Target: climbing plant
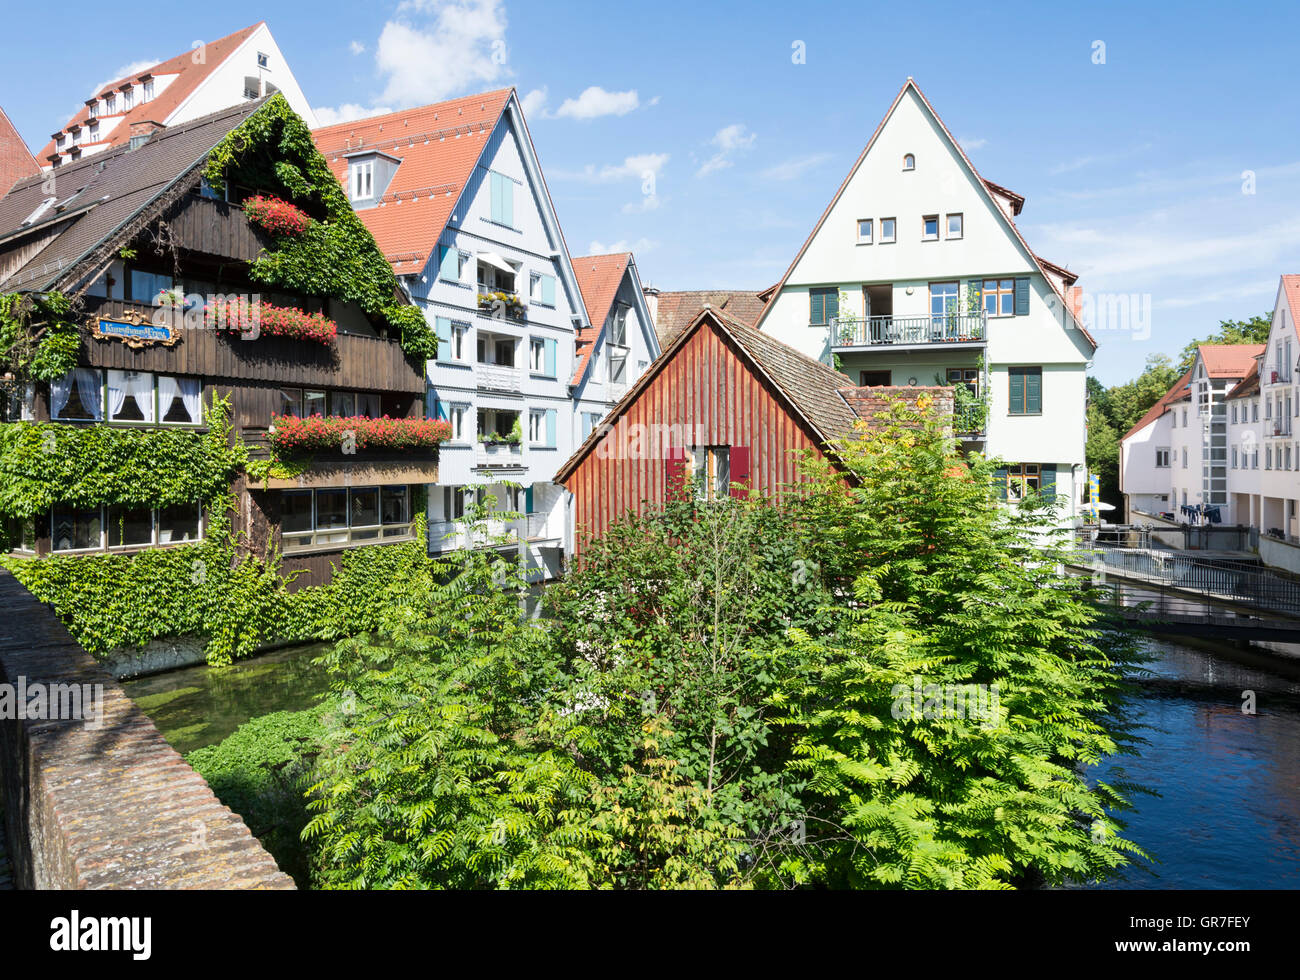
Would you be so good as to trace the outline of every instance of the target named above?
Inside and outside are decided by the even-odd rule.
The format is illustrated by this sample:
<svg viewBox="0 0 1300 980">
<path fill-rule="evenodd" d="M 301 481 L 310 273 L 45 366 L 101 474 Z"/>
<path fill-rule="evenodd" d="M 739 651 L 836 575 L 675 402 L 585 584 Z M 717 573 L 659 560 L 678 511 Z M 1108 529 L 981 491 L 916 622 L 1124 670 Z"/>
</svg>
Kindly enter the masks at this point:
<svg viewBox="0 0 1300 980">
<path fill-rule="evenodd" d="M 210 152 L 203 177 L 219 193 L 231 182 L 277 193 L 315 217 L 304 230 L 274 236 L 274 242 L 251 267 L 250 276 L 257 281 L 311 295 L 332 297 L 356 303 L 365 313 L 381 318 L 399 332 L 403 349 L 411 356 L 426 359 L 436 356 L 437 343 L 420 309 L 398 303 L 399 287 L 386 258 L 351 206 L 339 182 L 314 144 L 310 130 L 279 93 L 232 131 Z"/>
<path fill-rule="evenodd" d="M 72 315 L 70 300 L 59 291 L 45 294 L 0 294 L 0 367 L 20 381 L 36 380 L 49 381 L 62 377 L 75 366 L 80 344 L 79 328 Z"/>
</svg>

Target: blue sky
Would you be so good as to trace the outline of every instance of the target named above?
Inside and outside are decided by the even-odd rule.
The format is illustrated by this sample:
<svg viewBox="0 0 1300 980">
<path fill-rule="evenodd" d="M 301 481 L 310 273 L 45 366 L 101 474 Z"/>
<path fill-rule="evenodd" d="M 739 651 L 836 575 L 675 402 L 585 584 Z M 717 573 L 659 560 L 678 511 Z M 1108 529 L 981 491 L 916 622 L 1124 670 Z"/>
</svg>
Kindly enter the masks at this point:
<svg viewBox="0 0 1300 980">
<path fill-rule="evenodd" d="M 398 4 L 228 2 L 211 8 L 134 0 L 129 16 L 104 17 L 102 7 L 80 0 L 59 7 L 60 27 L 41 4 L 10 6 L 5 15 L 9 43 L 0 71 L 0 101 L 29 143 L 38 148 L 96 86 L 134 63 L 151 64 L 265 18 L 310 101 L 326 120 L 380 107 L 399 108 L 508 84 L 519 89 L 571 252 L 633 248 L 645 281 L 663 288 L 761 288 L 778 280 L 907 76 L 912 74 L 982 174 L 1028 198 L 1018 225 L 1036 252 L 1081 274 L 1080 285 L 1101 295 L 1150 298 L 1150 318 L 1099 329 L 1094 373 L 1109 385 L 1134 375 L 1150 352 L 1173 352 L 1222 320 L 1269 310 L 1281 272 L 1300 272 L 1299 4 L 1262 2 L 1233 8 L 1207 4 L 864 3 L 542 2 L 519 0 L 422 0 Z M 75 57 L 38 41 L 44 34 L 77 24 Z M 798 40 L 805 44 L 804 64 L 791 57 Z"/>
</svg>

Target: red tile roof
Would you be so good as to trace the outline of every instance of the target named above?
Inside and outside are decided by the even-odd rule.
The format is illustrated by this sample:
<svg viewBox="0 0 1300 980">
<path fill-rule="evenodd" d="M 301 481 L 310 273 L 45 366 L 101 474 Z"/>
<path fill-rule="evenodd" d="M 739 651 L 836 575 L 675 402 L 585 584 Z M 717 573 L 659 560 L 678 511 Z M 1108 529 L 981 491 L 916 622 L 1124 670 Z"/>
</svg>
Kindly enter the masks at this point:
<svg viewBox="0 0 1300 980">
<path fill-rule="evenodd" d="M 655 317 L 655 328 L 661 346 L 666 346 L 676 334 L 694 321 L 706 306 L 724 313 L 732 319 L 753 326 L 764 311 L 765 302 L 760 295 L 749 291 L 721 290 L 699 290 L 693 291 L 659 292 Z"/>
<path fill-rule="evenodd" d="M 347 154 L 365 150 L 377 150 L 402 161 L 378 205 L 357 212 L 398 274 L 417 273 L 428 261 L 514 89 L 507 89 L 468 96 L 427 106 L 320 128 L 312 132 L 318 148 L 342 183 L 347 179 Z"/>
<path fill-rule="evenodd" d="M 1283 274 L 1281 278 L 1281 284 L 1287 298 L 1292 323 L 1297 332 L 1298 337 L 1300 337 L 1300 275 L 1294 274 Z"/>
<path fill-rule="evenodd" d="M 822 227 L 834 206 L 843 195 L 849 182 L 862 164 L 888 120 L 909 89 L 913 90 L 955 148 L 971 172 L 981 182 L 989 196 L 1002 195 L 1013 201 L 1013 214 L 1018 214 L 1025 198 L 983 178 L 937 112 L 910 76 L 902 87 L 861 153 L 817 221 L 812 231 L 797 253 L 775 289 L 777 293 L 784 287 L 794 269 Z M 1073 311 L 1074 307 L 1044 268 L 1042 261 L 1032 252 L 1014 221 L 1008 219 L 1008 226 L 1062 303 L 1062 308 Z M 1093 349 L 1097 348 L 1097 342 L 1076 316 L 1075 322 Z"/>
<path fill-rule="evenodd" d="M 1121 441 L 1127 439 L 1159 418 L 1169 409 L 1171 405 L 1181 400 L 1189 394 L 1189 383 L 1193 372 L 1189 369 L 1147 412 L 1144 416 L 1121 437 Z"/>
<path fill-rule="evenodd" d="M 1244 397 L 1256 394 L 1260 391 L 1259 358 L 1255 358 L 1248 372 L 1228 393 L 1225 397 L 1229 399 Z"/>
<path fill-rule="evenodd" d="M 572 383 L 577 384 L 584 373 L 628 267 L 633 255 L 625 252 L 606 255 L 574 257 L 572 261 L 575 274 L 581 291 L 589 325 L 577 330 L 577 361 Z"/>
<path fill-rule="evenodd" d="M 7 192 L 19 179 L 40 173 L 40 167 L 2 108 L 0 108 L 0 196 Z"/>
<path fill-rule="evenodd" d="M 93 145 L 119 146 L 129 143 L 131 123 L 152 120 L 163 123 L 196 89 L 207 78 L 265 22 L 260 21 L 247 28 L 206 44 L 204 63 L 195 65 L 192 51 L 187 51 L 168 60 L 105 85 L 94 94 L 99 96 L 117 88 L 122 84 L 149 76 L 177 75 L 154 99 L 146 102 L 138 100 L 132 110 L 117 114 L 124 116 L 107 136 Z M 64 132 L 74 125 L 85 126 L 89 120 L 89 106 L 83 106 L 63 128 Z M 55 151 L 55 142 L 52 138 L 36 156 L 46 165 Z"/>
<path fill-rule="evenodd" d="M 1208 374 L 1212 378 L 1228 378 L 1239 379 L 1245 377 L 1254 365 L 1254 358 L 1265 350 L 1264 344 L 1212 345 L 1206 344 L 1197 347 Z"/>
</svg>

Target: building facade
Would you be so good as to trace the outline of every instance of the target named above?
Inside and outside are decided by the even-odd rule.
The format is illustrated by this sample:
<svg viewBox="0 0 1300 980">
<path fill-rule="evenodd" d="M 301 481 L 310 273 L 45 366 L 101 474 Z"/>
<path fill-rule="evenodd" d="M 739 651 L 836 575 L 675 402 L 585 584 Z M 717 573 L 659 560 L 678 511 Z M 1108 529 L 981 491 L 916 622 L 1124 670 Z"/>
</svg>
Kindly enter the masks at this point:
<svg viewBox="0 0 1300 980">
<path fill-rule="evenodd" d="M 814 358 L 838 365 L 859 386 L 963 386 L 968 394 L 957 401 L 958 423 L 968 447 L 1006 460 L 1006 493 L 1011 497 L 1055 486 L 1063 520 L 1078 514 L 1086 488 L 1086 368 L 1097 346 L 1081 321 L 1074 274 L 1033 254 L 1015 224 L 1025 199 L 981 177 L 914 82 L 909 79 L 767 302 L 757 327 Z"/>
</svg>

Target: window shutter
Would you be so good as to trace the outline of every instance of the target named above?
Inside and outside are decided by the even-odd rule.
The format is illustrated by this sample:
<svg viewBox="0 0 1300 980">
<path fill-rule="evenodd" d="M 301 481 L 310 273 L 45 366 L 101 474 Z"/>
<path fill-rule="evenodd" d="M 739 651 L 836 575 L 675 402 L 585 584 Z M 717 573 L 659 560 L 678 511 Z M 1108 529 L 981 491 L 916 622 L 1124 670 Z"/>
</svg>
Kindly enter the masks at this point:
<svg viewBox="0 0 1300 980">
<path fill-rule="evenodd" d="M 825 306 L 827 323 L 838 316 L 838 291 L 828 291 L 825 295 Z"/>
<path fill-rule="evenodd" d="M 744 497 L 748 491 L 735 484 L 748 484 L 750 477 L 750 447 L 732 446 L 729 452 L 729 479 L 732 484 L 729 491 L 733 497 Z"/>
<path fill-rule="evenodd" d="M 547 409 L 545 412 L 545 424 L 546 446 L 553 447 L 557 445 L 556 437 L 557 409 Z"/>
<path fill-rule="evenodd" d="M 513 198 L 514 184 L 512 180 L 505 176 L 501 175 L 503 204 L 502 207 L 503 223 L 509 226 L 513 227 L 514 223 L 513 216 Z"/>
<path fill-rule="evenodd" d="M 459 281 L 459 256 L 458 249 L 446 246 L 440 246 L 440 268 L 439 277 L 444 280 Z"/>
<path fill-rule="evenodd" d="M 1030 280 L 1027 278 L 1017 278 L 1015 281 L 1015 316 L 1023 316 L 1029 314 L 1030 291 Z"/>
<path fill-rule="evenodd" d="M 451 360 L 451 322 L 448 318 L 436 317 L 436 334 L 438 343 L 437 360 L 441 362 L 447 362 Z"/>
<path fill-rule="evenodd" d="M 999 498 L 1003 500 L 1007 500 L 1007 478 L 1008 472 L 1006 468 L 998 468 L 994 473 L 995 489 Z"/>
<path fill-rule="evenodd" d="M 501 195 L 499 179 L 499 175 L 489 170 L 490 196 L 491 211 L 490 216 L 492 221 L 500 223 L 501 219 Z"/>
<path fill-rule="evenodd" d="M 1040 494 L 1045 498 L 1055 498 L 1056 494 L 1056 479 L 1057 473 L 1055 464 L 1040 464 Z"/>
<path fill-rule="evenodd" d="M 551 306 L 555 306 L 555 293 L 556 281 L 554 276 L 547 275 L 543 275 L 541 279 L 541 303 Z"/>
<path fill-rule="evenodd" d="M 810 323 L 815 324 L 825 323 L 825 314 L 824 309 L 823 294 L 814 290 L 810 292 Z"/>
<path fill-rule="evenodd" d="M 688 492 L 684 486 L 686 465 L 684 450 L 679 447 L 669 446 L 665 461 L 665 500 L 684 499 Z"/>
<path fill-rule="evenodd" d="M 553 339 L 544 339 L 544 373 L 549 377 L 557 377 L 556 363 L 557 351 L 557 341 Z"/>
<path fill-rule="evenodd" d="M 530 514 L 534 513 L 534 490 L 532 485 L 529 485 L 525 490 L 525 513 Z"/>
<path fill-rule="evenodd" d="M 1040 369 L 1027 372 L 1024 377 L 1026 414 L 1042 414 L 1042 375 Z"/>
<path fill-rule="evenodd" d="M 1025 374 L 1012 368 L 1008 373 L 1009 381 L 1009 414 L 1025 414 Z"/>
</svg>

